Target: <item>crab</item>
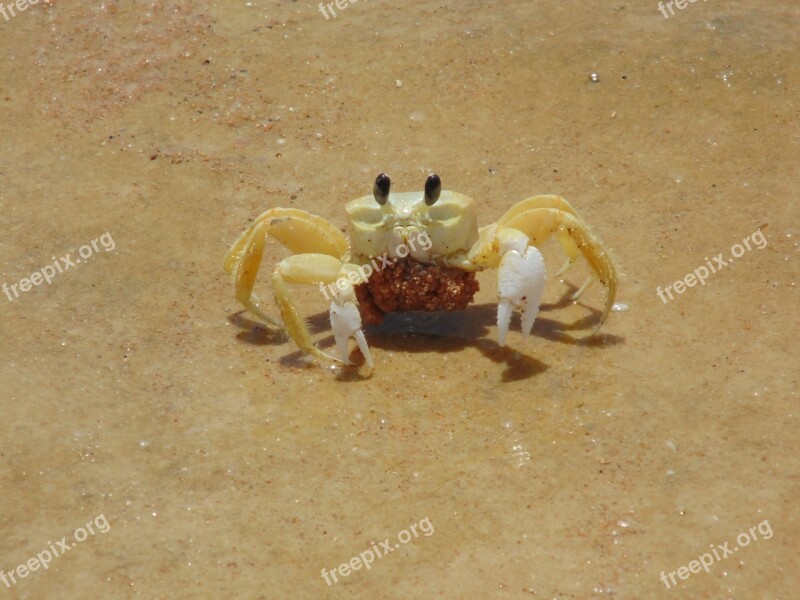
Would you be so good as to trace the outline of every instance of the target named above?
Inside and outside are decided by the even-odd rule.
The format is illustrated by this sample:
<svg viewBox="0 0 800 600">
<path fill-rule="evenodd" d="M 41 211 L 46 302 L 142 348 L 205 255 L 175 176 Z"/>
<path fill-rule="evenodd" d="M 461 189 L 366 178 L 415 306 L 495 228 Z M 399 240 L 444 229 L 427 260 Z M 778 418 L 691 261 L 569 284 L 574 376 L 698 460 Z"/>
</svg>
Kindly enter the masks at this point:
<svg viewBox="0 0 800 600">
<path fill-rule="evenodd" d="M 617 276 L 611 257 L 567 200 L 555 195 L 537 195 L 516 203 L 496 222 L 478 229 L 475 202 L 461 193 L 442 189 L 441 179 L 435 174 L 428 175 L 422 192 L 391 192 L 391 179 L 383 172 L 374 181 L 373 194 L 350 201 L 345 208 L 349 219 L 350 241 L 333 223 L 300 209 L 275 207 L 263 212 L 236 240 L 225 257 L 224 270 L 233 276 L 236 299 L 253 315 L 273 327 L 285 330 L 302 351 L 320 359 L 349 363 L 349 341 L 353 337 L 371 372 L 374 363 L 362 329 L 362 321 L 379 322 L 385 312 L 420 310 L 463 310 L 471 301 L 479 286 L 474 274 L 485 269 L 497 269 L 497 320 L 499 345 L 504 347 L 514 309 L 520 310 L 522 335 L 528 337 L 537 316 L 546 280 L 546 268 L 538 247 L 554 235 L 568 258 L 556 275 L 561 276 L 583 255 L 593 272 L 571 298 L 577 300 L 595 279 L 607 288 L 605 307 L 593 333 L 604 323 L 613 305 L 617 288 Z M 288 283 L 317 285 L 330 302 L 330 321 L 339 357 L 329 354 L 312 343 L 310 332 L 290 294 Z M 282 320 L 267 315 L 253 289 L 263 257 L 265 241 L 272 236 L 294 254 L 278 262 L 272 273 L 272 287 Z"/>
</svg>

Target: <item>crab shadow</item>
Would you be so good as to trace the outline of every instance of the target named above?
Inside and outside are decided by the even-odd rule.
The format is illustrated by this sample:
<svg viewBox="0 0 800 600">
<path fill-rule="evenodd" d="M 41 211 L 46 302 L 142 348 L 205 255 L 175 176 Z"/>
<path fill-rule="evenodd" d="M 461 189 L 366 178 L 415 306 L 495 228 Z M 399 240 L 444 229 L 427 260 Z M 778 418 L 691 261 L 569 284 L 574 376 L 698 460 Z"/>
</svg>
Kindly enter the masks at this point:
<svg viewBox="0 0 800 600">
<path fill-rule="evenodd" d="M 509 346 L 501 346 L 490 335 L 490 329 L 496 325 L 497 311 L 495 304 L 470 305 L 465 311 L 450 312 L 442 311 L 431 313 L 421 312 L 387 313 L 381 325 L 365 325 L 364 332 L 370 346 L 387 351 L 415 353 L 420 352 L 452 353 L 469 348 L 475 348 L 491 361 L 506 366 L 500 378 L 505 382 L 524 380 L 546 371 L 550 366 Z M 590 314 L 569 324 L 543 317 L 542 313 L 566 307 L 574 302 L 570 297 L 577 287 L 569 286 L 558 302 L 543 305 L 530 335 L 563 344 L 600 348 L 625 342 L 623 337 L 603 333 L 575 335 L 570 332 L 593 330 L 599 322 L 602 312 L 579 303 Z M 284 332 L 270 329 L 249 317 L 244 310 L 228 317 L 230 322 L 244 330 L 237 334 L 238 340 L 255 345 L 279 345 L 291 341 Z M 357 381 L 368 378 L 360 374 L 365 360 L 356 348 L 351 353 L 352 367 L 340 370 L 336 378 L 342 381 Z M 306 368 L 315 364 L 304 352 L 297 350 L 281 357 L 280 362 L 287 366 Z M 329 315 L 326 311 L 309 316 L 307 321 L 312 331 L 330 331 Z M 319 347 L 329 353 L 335 353 L 335 341 L 332 334 L 317 341 Z M 513 333 L 519 334 L 519 316 L 512 322 L 508 340 L 513 344 Z"/>
</svg>

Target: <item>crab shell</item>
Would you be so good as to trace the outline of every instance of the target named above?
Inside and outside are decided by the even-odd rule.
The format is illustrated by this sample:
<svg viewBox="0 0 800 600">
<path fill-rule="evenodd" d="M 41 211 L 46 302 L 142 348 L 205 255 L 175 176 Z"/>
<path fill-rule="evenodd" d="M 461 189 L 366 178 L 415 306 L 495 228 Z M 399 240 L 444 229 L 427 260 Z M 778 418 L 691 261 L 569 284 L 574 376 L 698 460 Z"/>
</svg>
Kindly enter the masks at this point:
<svg viewBox="0 0 800 600">
<path fill-rule="evenodd" d="M 409 192 L 391 193 L 383 205 L 378 204 L 372 195 L 359 198 L 347 203 L 345 209 L 349 219 L 351 258 L 356 263 L 360 259 L 386 254 L 391 258 L 399 258 L 397 250 L 405 245 L 411 257 L 421 262 L 434 262 L 469 250 L 478 239 L 477 216 L 473 199 L 461 193 L 443 190 L 433 206 L 426 204 L 423 192 Z M 426 250 L 417 241 L 427 236 L 430 241 Z"/>
</svg>

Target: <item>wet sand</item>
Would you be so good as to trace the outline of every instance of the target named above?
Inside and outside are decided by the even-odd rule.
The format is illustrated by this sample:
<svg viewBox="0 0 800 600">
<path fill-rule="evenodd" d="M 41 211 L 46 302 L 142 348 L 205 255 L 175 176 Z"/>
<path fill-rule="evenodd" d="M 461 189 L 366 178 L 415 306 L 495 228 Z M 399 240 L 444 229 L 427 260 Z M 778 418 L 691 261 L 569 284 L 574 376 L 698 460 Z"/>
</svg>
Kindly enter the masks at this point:
<svg viewBox="0 0 800 600">
<path fill-rule="evenodd" d="M 314 2 L 179 2 L 40 3 L 0 22 L 3 71 L 0 77 L 0 268 L 10 292 L 0 294 L 3 360 L 0 369 L 0 568 L 17 583 L 0 584 L 0 596 L 12 598 L 794 598 L 800 588 L 798 493 L 798 210 L 798 7 L 793 3 L 762 0 L 692 3 L 665 20 L 656 3 L 358 1 L 326 20 Z M 548 192 L 568 198 L 617 259 L 623 311 L 613 313 L 596 338 L 586 339 L 605 299 L 597 284 L 574 306 L 567 297 L 589 272 L 584 262 L 559 281 L 563 252 L 552 243 L 542 248 L 550 276 L 542 312 L 527 340 L 515 320 L 505 349 L 497 345 L 494 272 L 482 273 L 476 305 L 456 314 L 396 315 L 365 331 L 377 366 L 372 378 L 304 358 L 292 343 L 242 312 L 221 262 L 231 242 L 261 211 L 277 206 L 304 208 L 345 228 L 344 203 L 371 192 L 373 179 L 385 170 L 398 190 L 420 190 L 429 171 L 439 173 L 446 187 L 475 197 L 482 226 L 525 197 Z M 322 348 L 333 350 L 324 297 L 311 286 L 296 291 Z M 15 569 L 63 538 L 77 545 L 24 577 Z M 20 282 L 69 254 L 83 260 L 22 292 Z M 339 566 L 388 540 L 394 551 L 347 575 Z M 727 265 L 682 292 L 674 284 L 721 255 Z M 273 243 L 267 248 L 259 292 L 269 296 L 269 271 L 287 252 Z M 694 573 L 690 562 L 727 544 L 739 550 Z M 110 527 L 84 537 L 75 531 L 102 516 Z M 672 301 L 656 294 L 672 284 Z"/>
</svg>

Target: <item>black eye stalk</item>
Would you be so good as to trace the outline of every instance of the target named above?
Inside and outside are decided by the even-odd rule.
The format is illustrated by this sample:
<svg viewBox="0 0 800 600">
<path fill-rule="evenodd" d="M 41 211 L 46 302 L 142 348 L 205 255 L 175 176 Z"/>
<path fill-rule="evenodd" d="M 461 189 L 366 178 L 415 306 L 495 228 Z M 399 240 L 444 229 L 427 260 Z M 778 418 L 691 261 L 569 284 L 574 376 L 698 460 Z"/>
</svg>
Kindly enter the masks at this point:
<svg viewBox="0 0 800 600">
<path fill-rule="evenodd" d="M 377 176 L 373 189 L 373 194 L 377 203 L 382 206 L 386 204 L 389 194 L 391 185 L 391 181 L 388 175 L 382 173 Z"/>
<path fill-rule="evenodd" d="M 428 206 L 432 206 L 438 199 L 440 195 L 442 187 L 441 180 L 439 176 L 435 174 L 431 174 L 426 180 L 425 185 L 425 202 Z"/>
</svg>

